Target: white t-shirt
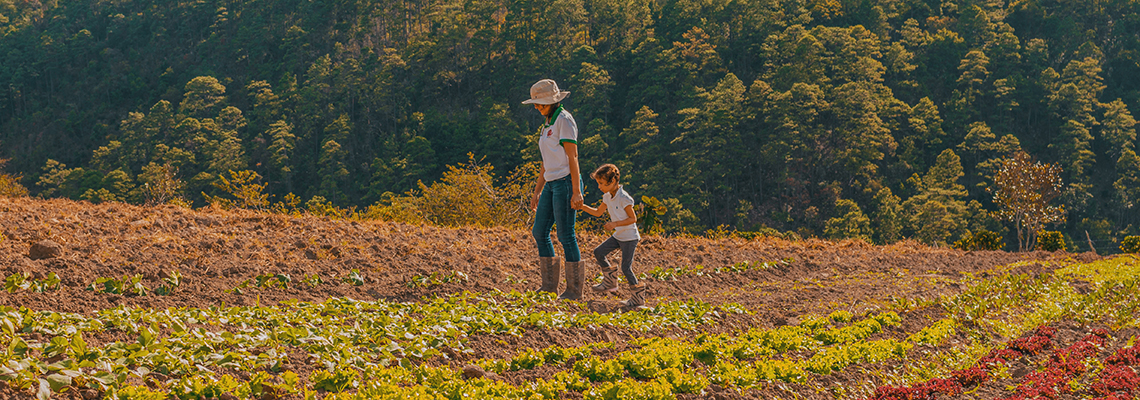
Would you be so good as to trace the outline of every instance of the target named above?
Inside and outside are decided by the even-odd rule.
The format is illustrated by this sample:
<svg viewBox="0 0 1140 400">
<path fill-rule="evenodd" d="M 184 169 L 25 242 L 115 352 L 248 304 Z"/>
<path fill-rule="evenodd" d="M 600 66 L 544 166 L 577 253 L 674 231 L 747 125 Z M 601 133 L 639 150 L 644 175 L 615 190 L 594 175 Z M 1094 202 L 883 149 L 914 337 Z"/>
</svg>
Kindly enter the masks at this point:
<svg viewBox="0 0 1140 400">
<path fill-rule="evenodd" d="M 607 192 L 603 194 L 602 200 L 606 206 L 608 214 L 613 222 L 625 220 L 630 217 L 625 210 L 626 206 L 631 206 L 635 203 L 633 198 L 619 186 L 613 197 Z M 640 238 L 636 223 L 628 225 L 616 227 L 613 237 L 620 241 L 626 241 L 639 240 Z"/>
<path fill-rule="evenodd" d="M 565 141 L 577 144 L 578 131 L 576 123 L 570 113 L 559 107 L 555 115 L 552 125 L 544 125 L 539 132 L 540 136 L 538 144 L 541 154 L 543 165 L 545 169 L 544 177 L 545 181 L 551 181 L 563 178 L 571 174 L 568 158 L 562 145 Z"/>
</svg>

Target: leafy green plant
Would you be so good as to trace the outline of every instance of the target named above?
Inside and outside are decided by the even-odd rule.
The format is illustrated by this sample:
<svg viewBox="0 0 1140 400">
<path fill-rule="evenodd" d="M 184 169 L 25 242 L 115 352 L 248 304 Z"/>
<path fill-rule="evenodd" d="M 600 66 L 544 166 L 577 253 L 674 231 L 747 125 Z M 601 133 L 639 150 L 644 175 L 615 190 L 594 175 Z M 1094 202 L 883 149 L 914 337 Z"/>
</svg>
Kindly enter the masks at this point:
<svg viewBox="0 0 1140 400">
<path fill-rule="evenodd" d="M 458 271 L 451 271 L 446 273 L 442 273 L 435 271 L 426 276 L 415 275 L 408 280 L 406 285 L 411 288 L 419 288 L 439 286 L 449 283 L 455 283 L 466 282 L 470 279 L 465 273 Z"/>
<path fill-rule="evenodd" d="M 323 279 L 317 274 L 310 274 L 303 277 L 301 281 L 307 284 L 311 287 L 315 287 L 320 285 L 320 284 L 324 283 Z"/>
<path fill-rule="evenodd" d="M 167 272 L 167 277 L 163 279 L 163 284 L 155 289 L 154 293 L 158 295 L 172 295 L 176 289 L 180 286 L 182 277 L 178 270 Z"/>
<path fill-rule="evenodd" d="M 335 393 L 339 393 L 355 386 L 359 381 L 359 371 L 347 366 L 343 366 L 330 370 L 320 370 L 314 371 L 310 377 L 315 389 Z"/>
<path fill-rule="evenodd" d="M 14 293 L 19 290 L 30 290 L 36 293 L 42 293 L 49 290 L 54 290 L 59 288 L 60 280 L 59 276 L 53 272 L 49 272 L 43 279 L 35 280 L 30 279 L 29 274 L 25 272 L 17 272 L 8 276 L 5 280 L 4 290 L 10 293 Z"/>
<path fill-rule="evenodd" d="M 365 282 L 363 277 L 362 277 L 357 269 L 352 269 L 347 276 L 343 278 L 343 281 L 354 286 L 362 286 Z"/>
<path fill-rule="evenodd" d="M 643 382 L 632 381 L 610 382 L 604 383 L 596 388 L 585 393 L 584 399 L 591 400 L 667 400 L 676 398 L 672 392 L 672 387 L 667 381 L 661 380 L 653 380 L 655 381 Z"/>
<path fill-rule="evenodd" d="M 604 361 L 594 357 L 588 357 L 575 363 L 573 367 L 574 372 L 588 379 L 593 382 L 611 382 L 620 379 L 624 374 L 625 368 L 619 360 L 612 360 Z"/>
<path fill-rule="evenodd" d="M 90 285 L 85 289 L 101 293 L 124 295 L 145 296 L 148 290 L 145 285 L 142 284 L 140 275 L 137 274 L 133 276 L 124 276 L 120 279 L 104 277 L 99 277 Z"/>
<path fill-rule="evenodd" d="M 531 348 L 527 348 L 517 354 L 511 361 L 510 370 L 514 371 L 519 370 L 528 370 L 536 368 L 544 364 L 546 358 L 545 353 Z"/>
<path fill-rule="evenodd" d="M 958 324 L 952 319 L 946 318 L 924 328 L 920 331 L 910 336 L 907 341 L 919 344 L 923 344 L 932 346 L 936 346 L 940 344 L 947 338 L 954 335 L 956 332 L 955 328 Z"/>
</svg>

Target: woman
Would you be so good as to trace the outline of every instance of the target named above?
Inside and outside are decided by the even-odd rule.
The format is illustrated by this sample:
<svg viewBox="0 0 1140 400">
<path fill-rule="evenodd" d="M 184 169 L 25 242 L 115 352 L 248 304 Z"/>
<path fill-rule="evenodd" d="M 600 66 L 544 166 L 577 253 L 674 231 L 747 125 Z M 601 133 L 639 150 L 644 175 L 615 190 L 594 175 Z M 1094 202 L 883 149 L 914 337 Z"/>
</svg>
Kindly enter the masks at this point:
<svg viewBox="0 0 1140 400">
<path fill-rule="evenodd" d="M 583 204 L 582 185 L 578 163 L 577 144 L 578 130 L 573 117 L 559 103 L 569 95 L 569 91 L 560 91 L 555 81 L 543 78 L 530 88 L 531 99 L 522 104 L 532 104 L 547 119 L 539 131 L 539 147 L 542 159 L 542 166 L 530 204 L 530 209 L 536 212 L 533 232 L 539 255 L 539 266 L 542 282 L 540 291 L 556 292 L 558 285 L 561 260 L 557 259 L 550 235 L 551 228 L 557 226 L 557 234 L 564 251 L 566 288 L 559 298 L 574 300 L 581 299 L 585 280 L 584 264 L 581 260 L 575 231 L 576 211 Z"/>
</svg>

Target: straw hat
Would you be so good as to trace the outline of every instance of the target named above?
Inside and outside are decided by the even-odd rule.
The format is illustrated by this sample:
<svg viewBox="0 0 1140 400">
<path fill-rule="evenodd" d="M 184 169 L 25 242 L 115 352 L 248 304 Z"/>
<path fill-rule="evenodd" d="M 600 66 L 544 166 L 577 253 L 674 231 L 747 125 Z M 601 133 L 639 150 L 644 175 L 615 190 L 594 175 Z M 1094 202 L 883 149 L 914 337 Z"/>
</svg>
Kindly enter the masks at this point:
<svg viewBox="0 0 1140 400">
<path fill-rule="evenodd" d="M 531 99 L 523 102 L 523 104 L 553 104 L 558 103 L 569 95 L 570 91 L 560 91 L 555 81 L 550 79 L 543 79 L 532 85 L 530 91 Z"/>
</svg>

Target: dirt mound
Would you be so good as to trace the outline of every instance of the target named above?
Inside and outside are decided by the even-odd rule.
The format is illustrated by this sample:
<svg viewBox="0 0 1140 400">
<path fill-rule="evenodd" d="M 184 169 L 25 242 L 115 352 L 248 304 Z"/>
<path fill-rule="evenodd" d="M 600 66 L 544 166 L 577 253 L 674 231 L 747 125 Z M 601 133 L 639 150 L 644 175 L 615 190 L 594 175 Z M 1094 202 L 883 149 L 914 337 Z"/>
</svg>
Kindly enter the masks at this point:
<svg viewBox="0 0 1140 400">
<path fill-rule="evenodd" d="M 97 205 L 74 201 L 0 198 L 0 271 L 6 276 L 21 271 L 38 280 L 53 272 L 61 278 L 60 289 L 40 293 L 24 290 L 0 296 L 0 304 L 78 313 L 125 304 L 155 308 L 217 305 L 271 304 L 283 300 L 319 301 L 331 297 L 414 301 L 429 296 L 465 291 L 525 290 L 537 287 L 536 257 L 530 231 L 514 229 L 443 228 L 383 222 L 340 221 L 321 217 L 297 217 L 248 211 L 192 210 L 171 206 L 148 208 L 115 203 Z M 844 242 L 678 238 L 650 237 L 639 246 L 635 272 L 659 271 L 649 279 L 652 300 L 695 298 L 717 304 L 736 302 L 763 313 L 760 317 L 776 326 L 803 312 L 847 306 L 854 311 L 897 297 L 931 297 L 958 290 L 965 273 L 984 275 L 994 267 L 1020 261 L 1074 255 L 1042 253 L 964 252 L 907 242 L 883 247 L 850 240 Z M 150 293 L 145 296 L 112 294 L 85 289 L 101 278 L 117 278 L 138 276 Z M 182 275 L 181 284 L 167 296 L 154 294 L 176 270 Z M 621 298 L 589 295 L 591 308 L 611 309 Z M 584 255 L 606 237 L 586 234 L 581 239 Z M 766 268 L 731 269 L 741 262 L 775 262 Z M 1039 263 L 1021 267 L 1030 273 L 1051 269 Z M 588 275 L 597 276 L 597 265 L 589 259 Z"/>
</svg>

